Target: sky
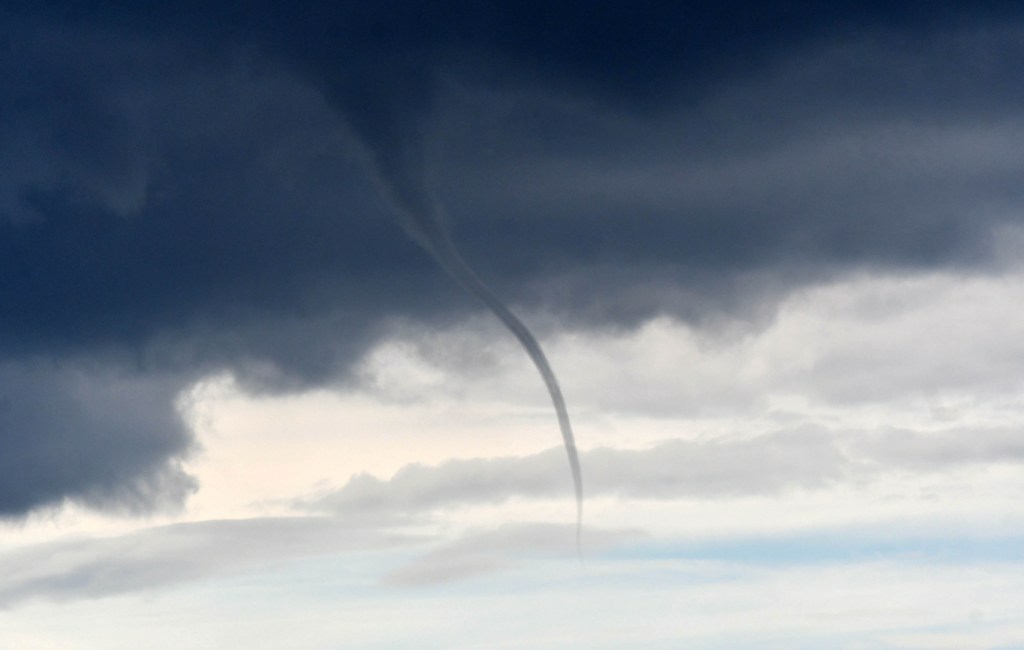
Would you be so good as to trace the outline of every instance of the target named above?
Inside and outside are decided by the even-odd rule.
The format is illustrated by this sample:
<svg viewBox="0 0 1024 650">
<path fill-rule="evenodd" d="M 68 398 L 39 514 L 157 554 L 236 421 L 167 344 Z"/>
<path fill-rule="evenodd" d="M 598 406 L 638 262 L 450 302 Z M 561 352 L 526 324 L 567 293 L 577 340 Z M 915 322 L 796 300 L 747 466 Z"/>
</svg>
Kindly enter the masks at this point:
<svg viewBox="0 0 1024 650">
<path fill-rule="evenodd" d="M 1024 156 L 1024 11 L 1016 2 L 497 1 L 168 3 L 154 8 L 84 0 L 0 4 L 0 514 L 0 647 L 9 648 L 734 648 L 1024 649 Z M 579 549 L 573 477 L 552 401 L 531 358 L 467 280 L 474 272 L 530 329 L 552 365 L 572 419 L 585 496 Z"/>
</svg>

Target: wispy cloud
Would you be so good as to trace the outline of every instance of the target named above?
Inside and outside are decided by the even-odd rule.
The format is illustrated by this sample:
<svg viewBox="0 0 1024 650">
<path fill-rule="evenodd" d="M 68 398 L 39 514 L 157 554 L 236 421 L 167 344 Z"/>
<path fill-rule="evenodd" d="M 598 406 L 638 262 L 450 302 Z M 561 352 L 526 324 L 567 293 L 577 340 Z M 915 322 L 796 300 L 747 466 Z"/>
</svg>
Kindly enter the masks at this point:
<svg viewBox="0 0 1024 650">
<path fill-rule="evenodd" d="M 103 597 L 132 592 L 156 590 L 177 584 L 237 573 L 257 566 L 312 556 L 387 549 L 422 542 L 423 538 L 331 518 L 301 517 L 207 521 L 155 527 L 120 536 L 68 539 L 0 553 L 0 571 L 5 577 L 0 590 L 0 608 L 12 607 L 28 600 L 39 598 L 61 601 Z"/>
</svg>

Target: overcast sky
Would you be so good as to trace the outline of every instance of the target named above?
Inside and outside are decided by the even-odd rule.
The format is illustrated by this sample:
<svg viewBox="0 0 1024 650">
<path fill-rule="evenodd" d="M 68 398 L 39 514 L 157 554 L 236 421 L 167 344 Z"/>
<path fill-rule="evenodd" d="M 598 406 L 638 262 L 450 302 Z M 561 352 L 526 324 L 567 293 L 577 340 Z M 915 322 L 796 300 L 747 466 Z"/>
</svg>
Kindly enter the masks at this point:
<svg viewBox="0 0 1024 650">
<path fill-rule="evenodd" d="M 1015 2 L 404 2 L 179 2 L 138 9 L 107 2 L 10 2 L 0 7 L 0 498 L 0 646 L 16 648 L 564 648 L 1024 648 L 1024 429 L 1024 11 Z M 545 384 L 515 337 L 444 269 L 448 236 L 471 267 L 534 332 L 559 379 L 574 425 L 586 497 L 579 562 L 572 474 Z"/>
</svg>

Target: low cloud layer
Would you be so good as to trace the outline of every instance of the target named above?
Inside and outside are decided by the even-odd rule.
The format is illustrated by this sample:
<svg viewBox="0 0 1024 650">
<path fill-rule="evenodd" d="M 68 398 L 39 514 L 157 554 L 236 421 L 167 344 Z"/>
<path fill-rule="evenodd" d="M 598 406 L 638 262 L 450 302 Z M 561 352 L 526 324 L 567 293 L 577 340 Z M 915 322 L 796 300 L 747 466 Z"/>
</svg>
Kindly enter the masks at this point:
<svg viewBox="0 0 1024 650">
<path fill-rule="evenodd" d="M 111 596 L 125 593 L 158 589 L 214 576 L 221 576 L 288 559 L 367 550 L 381 550 L 421 540 L 414 537 L 326 518 L 303 518 L 299 517 L 209 521 L 150 528 L 140 532 L 119 536 L 51 542 L 28 548 L 0 553 L 0 568 L 6 577 L 0 591 L 0 610 L 41 597 L 59 601 Z"/>
<path fill-rule="evenodd" d="M 922 432 L 888 428 L 865 432 L 841 431 L 810 425 L 757 436 L 666 441 L 642 450 L 600 448 L 582 452 L 581 458 L 588 470 L 588 497 L 613 497 L 625 499 L 709 499 L 777 495 L 798 490 L 816 490 L 877 478 L 893 471 L 939 472 L 976 465 L 1024 462 L 1024 444 L 1019 439 L 1019 428 L 987 429 L 948 428 L 940 431 Z M 369 513 L 420 516 L 432 510 L 499 503 L 512 499 L 563 499 L 571 493 L 561 468 L 559 448 L 533 455 L 518 457 L 452 460 L 434 466 L 406 465 L 387 480 L 364 474 L 353 476 L 343 487 L 295 504 L 299 507 L 359 518 Z"/>
<path fill-rule="evenodd" d="M 34 600 L 71 601 L 163 590 L 186 583 L 216 579 L 297 561 L 356 553 L 418 552 L 412 559 L 379 577 L 383 585 L 399 587 L 424 586 L 449 582 L 508 568 L 530 555 L 569 557 L 575 552 L 575 527 L 568 525 L 521 523 L 490 530 L 471 530 L 457 536 L 393 530 L 384 517 L 355 522 L 351 517 L 270 517 L 234 520 L 213 520 L 154 527 L 138 532 L 113 536 L 69 539 L 12 550 L 0 550 L 0 570 L 6 578 L 0 589 L 0 612 Z M 588 528 L 588 550 L 595 552 L 642 538 L 642 531 Z"/>
</svg>

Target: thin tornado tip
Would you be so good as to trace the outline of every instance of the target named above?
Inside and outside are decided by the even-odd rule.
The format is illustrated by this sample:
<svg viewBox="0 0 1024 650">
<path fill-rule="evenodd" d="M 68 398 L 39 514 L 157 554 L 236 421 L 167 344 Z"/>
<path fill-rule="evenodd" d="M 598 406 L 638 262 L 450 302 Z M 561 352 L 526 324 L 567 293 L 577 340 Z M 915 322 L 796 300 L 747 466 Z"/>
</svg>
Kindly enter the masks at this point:
<svg viewBox="0 0 1024 650">
<path fill-rule="evenodd" d="M 584 561 L 582 547 L 582 500 L 577 500 L 576 543 L 576 549 L 578 559 L 582 567 Z"/>
</svg>

